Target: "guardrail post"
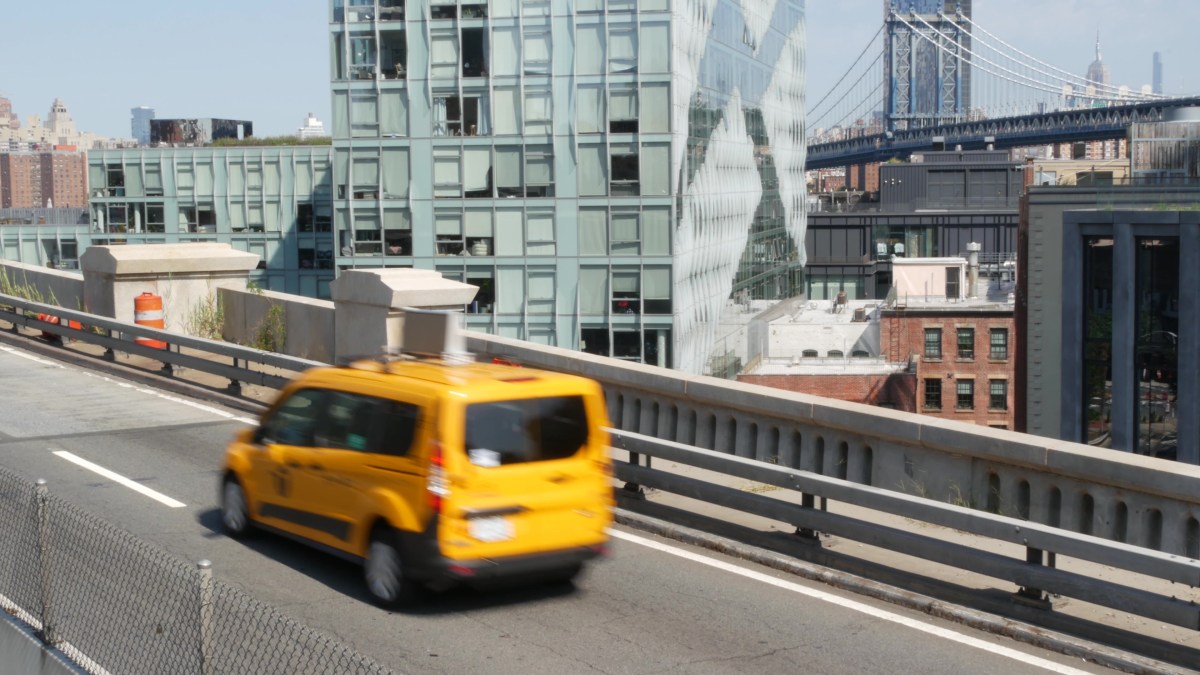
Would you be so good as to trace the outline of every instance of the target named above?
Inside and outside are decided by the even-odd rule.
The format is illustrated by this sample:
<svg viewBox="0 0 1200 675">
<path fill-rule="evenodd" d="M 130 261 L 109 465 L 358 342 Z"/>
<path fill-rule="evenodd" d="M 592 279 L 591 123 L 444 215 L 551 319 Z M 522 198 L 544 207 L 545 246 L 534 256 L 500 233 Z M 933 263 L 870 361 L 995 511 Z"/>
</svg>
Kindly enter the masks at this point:
<svg viewBox="0 0 1200 675">
<path fill-rule="evenodd" d="M 211 561 L 205 559 L 197 562 L 199 576 L 200 651 L 201 675 L 213 675 L 213 654 L 212 650 L 213 632 L 213 577 Z"/>
<path fill-rule="evenodd" d="M 174 370 L 172 364 L 166 360 L 161 362 L 160 374 L 171 378 L 174 374 Z M 167 352 L 169 353 L 173 345 L 168 345 L 166 348 Z M 178 348 L 175 349 L 178 353 Z"/>
<path fill-rule="evenodd" d="M 115 352 L 111 346 L 106 346 L 102 358 L 106 361 L 112 362 L 116 360 Z M 113 331 L 110 329 L 104 329 L 104 333 L 106 337 L 111 339 L 113 335 Z"/>
<path fill-rule="evenodd" d="M 815 529 L 799 527 L 794 534 L 802 539 L 813 541 L 818 541 L 818 533 Z M 802 493 L 801 498 L 801 506 L 807 509 L 815 509 L 816 506 L 815 497 L 812 493 Z"/>
<path fill-rule="evenodd" d="M 48 488 L 46 479 L 37 479 L 35 491 L 35 503 L 38 532 L 38 541 L 37 545 L 41 603 L 40 619 L 42 624 L 40 635 L 41 640 L 48 645 L 56 645 L 59 639 L 54 630 L 54 619 L 52 615 L 51 574 L 49 567 L 50 533 L 47 503 L 48 503 Z"/>
<path fill-rule="evenodd" d="M 645 495 L 644 491 L 639 484 L 632 482 L 626 482 L 622 488 L 628 495 L 638 499 L 644 499 Z M 635 466 L 639 466 L 641 456 L 639 453 L 629 452 L 629 458 L 628 463 Z M 651 458 L 647 455 L 647 467 L 649 468 Z"/>
<path fill-rule="evenodd" d="M 1021 587 L 1012 597 L 1015 602 L 1043 609 L 1051 609 L 1051 603 L 1048 596 L 1043 590 L 1031 587 Z M 1042 549 L 1026 546 L 1026 563 L 1033 565 L 1042 566 L 1045 562 L 1046 554 Z M 1055 554 L 1049 553 L 1050 566 L 1054 566 Z"/>
<path fill-rule="evenodd" d="M 226 389 L 227 393 L 236 396 L 240 396 L 242 393 L 241 383 L 237 380 L 231 378 Z M 239 366 L 239 359 L 233 356 L 232 360 L 233 364 L 232 365 L 236 370 Z M 247 361 L 247 369 L 249 368 L 249 364 Z"/>
</svg>

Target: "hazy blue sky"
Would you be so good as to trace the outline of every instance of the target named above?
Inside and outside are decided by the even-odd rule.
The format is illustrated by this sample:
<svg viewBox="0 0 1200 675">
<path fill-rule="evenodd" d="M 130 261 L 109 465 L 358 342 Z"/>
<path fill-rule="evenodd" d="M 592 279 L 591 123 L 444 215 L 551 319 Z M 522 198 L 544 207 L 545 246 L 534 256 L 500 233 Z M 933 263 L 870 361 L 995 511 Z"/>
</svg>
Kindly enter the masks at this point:
<svg viewBox="0 0 1200 675">
<path fill-rule="evenodd" d="M 310 111 L 329 124 L 327 0 L 207 0 L 187 4 L 160 0 L 123 0 L 109 3 L 60 0 L 50 9 L 43 3 L 9 2 L 2 12 L 6 32 L 0 42 L 0 95 L 10 98 L 21 120 L 34 113 L 44 118 L 55 96 L 63 99 L 81 130 L 128 138 L 130 108 L 143 104 L 155 108 L 159 117 L 222 117 L 253 120 L 256 136 L 293 133 Z M 1083 74 L 1092 59 L 1096 30 L 1100 30 L 1105 63 L 1109 64 L 1114 83 L 1138 87 L 1151 81 L 1151 52 L 1163 51 L 1166 93 L 1200 93 L 1200 42 L 1193 36 L 1200 23 L 1200 0 L 974 0 L 974 21 L 1018 47 L 1064 69 Z M 874 34 L 882 21 L 882 0 L 807 0 L 809 69 L 808 94 L 813 101 L 823 95 Z"/>
</svg>

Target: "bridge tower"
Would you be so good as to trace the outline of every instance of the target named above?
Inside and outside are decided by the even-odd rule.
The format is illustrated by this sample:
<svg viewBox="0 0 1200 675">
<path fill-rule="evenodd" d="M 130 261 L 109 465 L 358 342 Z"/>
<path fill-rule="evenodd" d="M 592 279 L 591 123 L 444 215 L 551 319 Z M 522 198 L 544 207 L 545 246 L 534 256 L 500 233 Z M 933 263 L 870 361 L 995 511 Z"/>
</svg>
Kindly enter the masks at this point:
<svg viewBox="0 0 1200 675">
<path fill-rule="evenodd" d="M 969 57 L 964 50 L 970 49 L 969 24 L 959 18 L 971 18 L 971 0 L 884 0 L 885 23 L 884 62 L 884 115 L 887 130 L 894 131 L 965 120 L 971 105 L 971 66 L 955 56 Z"/>
</svg>

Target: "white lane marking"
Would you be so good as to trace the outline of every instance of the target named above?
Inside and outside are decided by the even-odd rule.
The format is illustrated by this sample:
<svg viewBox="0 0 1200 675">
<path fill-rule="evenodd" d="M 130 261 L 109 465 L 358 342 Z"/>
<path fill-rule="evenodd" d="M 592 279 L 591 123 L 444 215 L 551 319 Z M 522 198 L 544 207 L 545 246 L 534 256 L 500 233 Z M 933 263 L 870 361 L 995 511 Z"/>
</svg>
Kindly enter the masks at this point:
<svg viewBox="0 0 1200 675">
<path fill-rule="evenodd" d="M 66 367 L 59 363 L 49 360 L 40 358 L 36 356 L 5 346 L 0 346 L 0 350 L 28 360 L 36 362 L 40 364 L 55 367 L 61 369 Z"/>
<path fill-rule="evenodd" d="M 232 413 L 201 403 L 163 393 L 153 389 L 142 387 L 126 382 L 116 380 L 82 371 L 92 377 L 97 377 L 121 387 L 131 389 L 137 392 L 154 396 L 163 400 L 181 404 L 199 410 L 210 413 L 219 417 L 252 425 L 258 425 L 257 420 Z"/>
<path fill-rule="evenodd" d="M 94 378 L 142 393 L 151 395 L 161 399 L 185 405 L 227 419 L 244 423 L 250 425 L 258 425 L 258 420 L 221 410 L 217 408 L 193 401 L 163 393 L 156 390 L 143 387 L 95 373 L 85 369 L 75 368 L 75 371 Z M 1 351 L 42 364 L 63 369 L 67 366 L 57 362 L 40 358 L 30 354 L 5 346 L 0 345 Z"/>
<path fill-rule="evenodd" d="M 56 451 L 52 454 L 91 471 L 155 500 L 171 508 L 180 508 L 186 506 L 185 504 L 118 474 L 110 470 L 100 466 L 66 451 Z"/>
<path fill-rule="evenodd" d="M 1085 671 L 1062 665 L 1006 647 L 994 644 L 862 603 L 771 576 L 626 532 L 609 530 L 612 536 L 721 570 L 742 576 L 878 618 L 946 639 L 1054 672 L 1075 675 L 1087 675 Z"/>
</svg>

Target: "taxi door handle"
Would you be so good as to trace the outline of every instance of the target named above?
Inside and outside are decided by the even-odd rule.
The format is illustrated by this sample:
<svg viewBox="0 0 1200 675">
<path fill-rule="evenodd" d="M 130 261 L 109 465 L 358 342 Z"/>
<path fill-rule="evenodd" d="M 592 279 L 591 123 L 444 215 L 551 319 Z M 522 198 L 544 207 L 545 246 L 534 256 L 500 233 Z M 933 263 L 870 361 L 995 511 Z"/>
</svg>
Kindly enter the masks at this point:
<svg viewBox="0 0 1200 675">
<path fill-rule="evenodd" d="M 314 463 L 309 466 L 310 471 L 311 470 L 316 471 L 323 471 L 323 466 L 319 464 L 315 463 Z"/>
</svg>

